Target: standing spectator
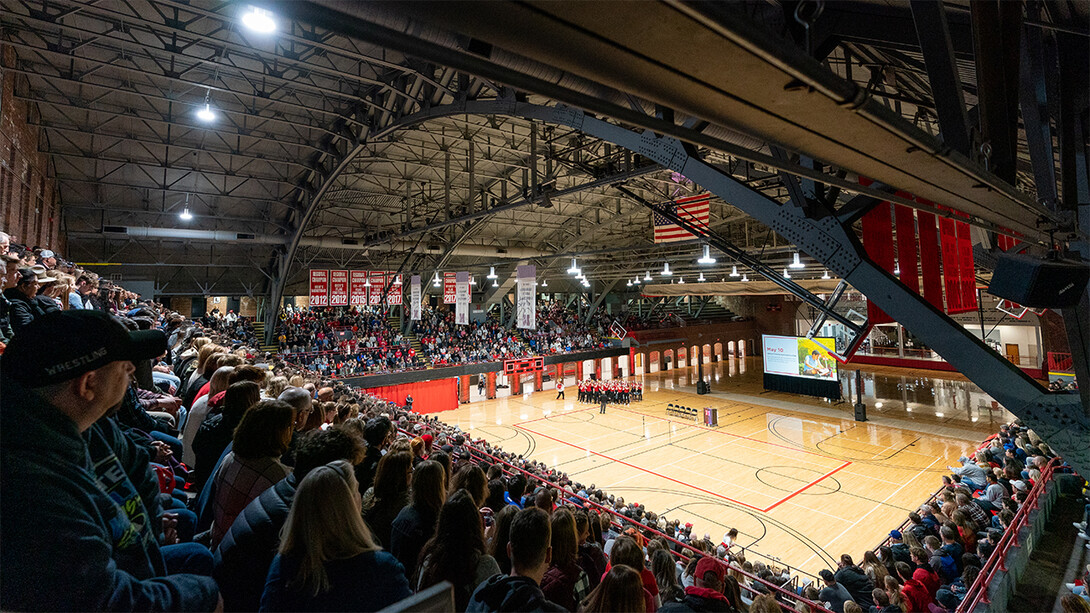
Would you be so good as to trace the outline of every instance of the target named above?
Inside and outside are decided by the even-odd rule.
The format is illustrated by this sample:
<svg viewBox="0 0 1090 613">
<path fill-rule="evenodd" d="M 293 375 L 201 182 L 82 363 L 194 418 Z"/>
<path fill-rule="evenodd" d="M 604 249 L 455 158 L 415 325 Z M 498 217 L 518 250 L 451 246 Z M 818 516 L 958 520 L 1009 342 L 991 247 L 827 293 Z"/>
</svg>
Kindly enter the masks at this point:
<svg viewBox="0 0 1090 613">
<path fill-rule="evenodd" d="M 541 580 L 549 566 L 551 558 L 551 537 L 549 515 L 534 506 L 517 512 L 511 523 L 509 541 L 507 548 L 512 564 L 510 575 L 497 574 L 480 584 L 471 597 L 467 612 L 564 611 L 562 607 L 546 599 L 539 586 Z"/>
<path fill-rule="evenodd" d="M 289 404 L 275 400 L 265 400 L 259 402 L 246 412 L 234 434 L 232 451 L 225 457 L 214 476 L 212 546 L 213 550 L 229 529 L 237 516 L 256 497 L 289 474 L 290 469 L 280 463 L 279 458 L 288 448 L 291 439 L 293 410 Z"/>
<path fill-rule="evenodd" d="M 440 510 L 446 497 L 444 469 L 438 462 L 424 460 L 413 471 L 411 491 L 411 504 L 401 510 L 393 522 L 391 529 L 390 552 L 402 563 L 409 578 L 416 574 L 416 568 L 420 553 L 426 543 L 434 535 Z"/>
<path fill-rule="evenodd" d="M 218 591 L 212 578 L 181 574 L 169 576 L 146 508 L 124 470 L 110 471 L 115 481 L 105 484 L 87 463 L 89 451 L 84 432 L 121 402 L 134 369 L 131 361 L 154 358 L 165 350 L 165 338 L 160 331 L 130 332 L 101 312 L 74 311 L 49 313 L 26 325 L 0 358 L 4 392 L 0 398 L 0 477 L 4 490 L 0 502 L 0 566 L 7 570 L 0 575 L 0 608 L 7 610 L 176 610 L 209 611 L 217 606 Z M 144 515 L 142 522 L 134 522 L 126 508 Z M 76 567 L 63 560 L 78 560 Z"/>
<path fill-rule="evenodd" d="M 445 580 L 451 582 L 454 587 L 456 611 L 464 611 L 475 587 L 490 577 L 500 573 L 500 569 L 494 558 L 486 553 L 482 524 L 477 505 L 467 491 L 459 490 L 453 493 L 440 511 L 435 536 L 428 541 L 421 552 L 421 564 L 417 586 L 418 591 Z"/>
<path fill-rule="evenodd" d="M 361 501 L 351 464 L 340 460 L 313 469 L 299 484 L 285 527 L 283 541 L 269 571 L 266 588 L 261 600 L 261 611 L 374 611 L 398 602 L 411 594 L 403 568 L 392 555 L 382 551 L 374 542 L 361 516 Z"/>
</svg>

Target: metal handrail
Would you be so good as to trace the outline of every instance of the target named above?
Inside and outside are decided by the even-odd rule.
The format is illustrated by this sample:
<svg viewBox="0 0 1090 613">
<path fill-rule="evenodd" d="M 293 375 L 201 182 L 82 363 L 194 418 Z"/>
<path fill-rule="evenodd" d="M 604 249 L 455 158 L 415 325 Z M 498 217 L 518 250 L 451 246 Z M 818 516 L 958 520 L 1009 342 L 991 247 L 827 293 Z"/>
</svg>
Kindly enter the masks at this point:
<svg viewBox="0 0 1090 613">
<path fill-rule="evenodd" d="M 506 472 L 517 471 L 536 481 L 564 492 L 569 498 L 574 497 L 607 513 L 621 521 L 609 523 L 622 528 L 626 527 L 624 522 L 662 537 L 687 551 L 712 558 L 725 565 L 728 569 L 763 585 L 775 595 L 785 597 L 797 602 L 802 602 L 815 611 L 821 613 L 833 613 L 820 604 L 810 601 L 795 593 L 751 574 L 728 562 L 712 556 L 653 528 L 638 523 L 612 510 L 555 483 L 550 482 L 524 469 L 475 447 L 469 445 L 467 440 L 467 448 L 472 456 L 475 453 L 509 468 Z M 785 604 L 777 599 L 778 604 L 786 611 L 794 613 L 794 609 L 786 608 Z M 679 552 L 670 550 L 673 554 L 685 560 L 690 559 Z M 399 431 L 411 437 L 419 435 L 405 431 L 398 428 Z"/>
<path fill-rule="evenodd" d="M 967 591 L 955 613 L 966 613 L 974 610 L 981 603 L 988 603 L 988 589 L 998 572 L 1007 570 L 1006 559 L 1010 548 L 1017 545 L 1019 531 L 1028 524 L 1030 512 L 1038 507 L 1040 499 L 1047 485 L 1052 479 L 1055 468 L 1060 464 L 1060 458 L 1053 458 L 1041 472 L 1041 477 L 1030 491 L 1026 500 L 1001 538 L 995 549 L 981 570 L 977 578 Z"/>
</svg>

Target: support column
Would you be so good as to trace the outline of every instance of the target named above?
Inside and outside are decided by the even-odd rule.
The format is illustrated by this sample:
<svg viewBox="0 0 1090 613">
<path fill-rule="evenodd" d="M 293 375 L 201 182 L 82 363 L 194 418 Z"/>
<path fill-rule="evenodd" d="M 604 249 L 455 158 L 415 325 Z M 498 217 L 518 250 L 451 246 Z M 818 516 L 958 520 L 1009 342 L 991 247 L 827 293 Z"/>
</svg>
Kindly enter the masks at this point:
<svg viewBox="0 0 1090 613">
<path fill-rule="evenodd" d="M 601 363 L 601 359 L 594 359 L 594 368 L 595 374 L 597 381 L 602 379 Z"/>
<path fill-rule="evenodd" d="M 543 371 L 539 370 L 534 372 L 534 391 L 537 392 L 543 391 Z"/>
<path fill-rule="evenodd" d="M 554 377 L 553 375 L 554 386 L 555 388 L 556 383 L 563 380 L 564 372 L 564 363 L 558 363 L 554 365 Z"/>
<path fill-rule="evenodd" d="M 614 356 L 611 360 L 613 375 L 612 373 L 612 378 L 616 379 L 621 377 L 621 373 L 620 362 L 621 356 Z"/>
<path fill-rule="evenodd" d="M 459 399 L 460 403 L 468 403 L 470 400 L 470 391 L 471 387 L 470 382 L 471 377 L 468 375 L 458 376 L 459 384 Z"/>
<path fill-rule="evenodd" d="M 576 362 L 576 375 L 577 381 L 584 381 L 584 361 L 580 360 Z"/>
<path fill-rule="evenodd" d="M 486 399 L 496 399 L 496 372 L 488 372 L 486 375 L 487 380 L 486 387 Z"/>
</svg>

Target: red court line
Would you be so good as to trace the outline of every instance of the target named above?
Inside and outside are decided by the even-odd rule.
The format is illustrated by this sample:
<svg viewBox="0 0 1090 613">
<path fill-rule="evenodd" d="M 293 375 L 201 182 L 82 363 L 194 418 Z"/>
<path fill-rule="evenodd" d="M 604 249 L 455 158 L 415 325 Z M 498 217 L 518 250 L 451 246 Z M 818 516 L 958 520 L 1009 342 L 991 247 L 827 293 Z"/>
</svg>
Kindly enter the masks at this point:
<svg viewBox="0 0 1090 613">
<path fill-rule="evenodd" d="M 525 424 L 548 419 L 551 415 L 511 425 L 537 436 L 541 436 L 603 458 L 667 480 L 678 484 L 740 505 L 759 512 L 766 513 L 778 506 L 817 484 L 842 469 L 852 464 L 851 460 L 846 462 L 764 509 L 737 500 L 696 486 L 607 455 L 554 437 L 531 429 L 524 426 Z M 756 442 L 762 444 L 786 448 L 795 451 L 799 451 L 827 459 L 838 459 L 827 456 L 794 448 L 731 434 L 723 431 L 693 424 L 685 424 L 681 425 L 693 425 L 698 428 Z M 569 414 L 589 410 L 596 407 L 592 406 L 586 408 L 562 413 Z M 649 417 L 672 423 L 682 423 L 656 416 Z M 623 409 L 618 409 L 631 413 L 639 412 Z"/>
</svg>

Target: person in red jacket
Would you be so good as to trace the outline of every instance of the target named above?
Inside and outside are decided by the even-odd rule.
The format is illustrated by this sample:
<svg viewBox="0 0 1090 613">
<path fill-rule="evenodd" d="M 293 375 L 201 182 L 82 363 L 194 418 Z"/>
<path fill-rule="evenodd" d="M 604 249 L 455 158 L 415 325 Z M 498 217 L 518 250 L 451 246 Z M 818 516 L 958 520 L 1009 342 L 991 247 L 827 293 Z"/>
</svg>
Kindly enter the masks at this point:
<svg viewBox="0 0 1090 613">
<path fill-rule="evenodd" d="M 925 550 L 919 547 L 911 549 L 911 557 L 915 569 L 912 574 L 913 579 L 917 580 L 927 588 L 929 595 L 933 600 L 941 584 L 941 580 L 931 567 L 928 561 L 929 559 Z"/>
<path fill-rule="evenodd" d="M 900 578 L 903 582 L 902 593 L 908 606 L 908 613 L 928 613 L 929 609 L 928 605 L 934 600 L 929 595 L 928 590 L 921 582 L 913 578 L 913 570 L 907 563 L 901 562 L 897 562 L 895 568 Z"/>
</svg>

